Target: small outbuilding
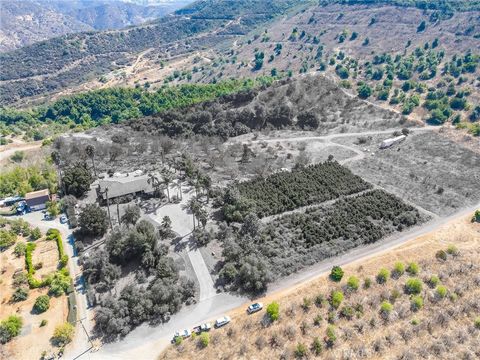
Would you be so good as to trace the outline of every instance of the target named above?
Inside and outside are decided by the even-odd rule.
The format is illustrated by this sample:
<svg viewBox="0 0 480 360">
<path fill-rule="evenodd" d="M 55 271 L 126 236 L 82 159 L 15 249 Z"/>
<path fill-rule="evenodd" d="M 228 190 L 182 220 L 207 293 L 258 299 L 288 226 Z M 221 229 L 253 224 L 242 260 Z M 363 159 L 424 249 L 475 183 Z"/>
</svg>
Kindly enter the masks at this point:
<svg viewBox="0 0 480 360">
<path fill-rule="evenodd" d="M 25 196 L 25 202 L 30 212 L 31 211 L 35 211 L 42 210 L 46 208 L 46 205 L 51 199 L 48 188 L 43 190 L 41 190 L 28 193 Z"/>
</svg>

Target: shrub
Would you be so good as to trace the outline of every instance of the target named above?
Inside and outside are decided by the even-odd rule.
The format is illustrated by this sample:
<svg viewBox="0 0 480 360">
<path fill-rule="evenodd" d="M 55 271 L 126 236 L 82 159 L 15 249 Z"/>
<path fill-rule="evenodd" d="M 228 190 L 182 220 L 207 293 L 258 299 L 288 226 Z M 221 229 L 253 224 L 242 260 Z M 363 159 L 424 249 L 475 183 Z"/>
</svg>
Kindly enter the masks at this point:
<svg viewBox="0 0 480 360">
<path fill-rule="evenodd" d="M 413 275 L 417 275 L 419 273 L 420 269 L 418 264 L 414 262 L 410 262 L 406 270 L 409 274 Z"/>
<path fill-rule="evenodd" d="M 401 295 L 400 291 L 396 288 L 392 290 L 389 298 L 391 303 L 394 303 Z"/>
<path fill-rule="evenodd" d="M 14 232 L 5 230 L 6 229 L 0 229 L 0 251 L 2 251 L 7 248 L 11 246 L 16 242 L 17 236 Z"/>
<path fill-rule="evenodd" d="M 393 309 L 393 305 L 389 302 L 385 300 L 381 303 L 380 310 L 381 315 L 385 317 L 388 317 L 390 313 L 391 313 Z"/>
<path fill-rule="evenodd" d="M 271 302 L 267 307 L 267 313 L 271 321 L 275 321 L 279 319 L 279 304 L 276 302 Z"/>
<path fill-rule="evenodd" d="M 210 338 L 209 333 L 205 332 L 203 332 L 199 337 L 199 343 L 201 347 L 201 348 L 205 348 L 209 345 L 210 341 Z"/>
<path fill-rule="evenodd" d="M 325 301 L 324 295 L 320 294 L 315 297 L 315 305 L 318 307 L 320 307 L 324 305 Z"/>
<path fill-rule="evenodd" d="M 446 261 L 447 259 L 447 255 L 446 251 L 442 250 L 438 250 L 435 255 L 435 257 L 439 260 Z"/>
<path fill-rule="evenodd" d="M 0 322 L 0 344 L 4 344 L 11 340 L 14 337 L 19 335 L 23 324 L 23 321 L 21 317 L 15 315 L 11 315 L 6 319 Z"/>
<path fill-rule="evenodd" d="M 394 266 L 394 268 L 392 272 L 392 277 L 396 279 L 397 279 L 404 274 L 405 270 L 405 267 L 403 263 L 401 262 L 396 262 Z"/>
<path fill-rule="evenodd" d="M 303 297 L 302 309 L 306 312 L 308 312 L 310 309 L 312 304 L 312 300 L 309 298 L 305 297 L 304 299 Z"/>
<path fill-rule="evenodd" d="M 28 243 L 26 246 L 25 255 L 25 259 L 27 271 L 29 275 L 33 275 L 35 272 L 32 262 L 32 254 L 36 247 L 36 244 L 34 243 Z"/>
<path fill-rule="evenodd" d="M 323 320 L 323 317 L 319 314 L 317 315 L 316 315 L 313 322 L 315 326 L 319 326 Z"/>
<path fill-rule="evenodd" d="M 358 278 L 354 276 L 350 276 L 347 281 L 347 286 L 349 290 L 354 291 L 358 290 L 359 286 L 359 280 Z"/>
<path fill-rule="evenodd" d="M 336 282 L 340 282 L 342 279 L 343 278 L 344 272 L 342 268 L 338 266 L 334 266 L 331 271 L 330 275 L 330 279 Z"/>
<path fill-rule="evenodd" d="M 334 291 L 331 293 L 330 300 L 330 305 L 337 310 L 343 300 L 344 299 L 344 295 L 343 292 L 339 291 Z"/>
<path fill-rule="evenodd" d="M 31 240 L 35 241 L 36 240 L 40 239 L 42 236 L 41 230 L 37 227 L 35 227 L 35 228 L 31 230 L 30 236 Z"/>
<path fill-rule="evenodd" d="M 67 322 L 57 326 L 54 331 L 54 333 L 52 337 L 52 341 L 57 345 L 62 346 L 68 344 L 72 339 L 74 334 L 75 328 L 74 330 L 74 326 Z"/>
<path fill-rule="evenodd" d="M 408 279 L 405 285 L 405 290 L 407 294 L 419 294 L 422 290 L 423 286 L 421 280 L 420 280 L 416 278 L 411 278 L 409 279 Z"/>
<path fill-rule="evenodd" d="M 429 280 L 428 282 L 430 287 L 433 288 L 434 288 L 438 285 L 440 281 L 438 277 L 439 276 L 433 275 L 432 275 Z"/>
<path fill-rule="evenodd" d="M 448 291 L 446 287 L 442 285 L 438 285 L 436 289 L 436 296 L 442 299 L 446 297 Z"/>
<path fill-rule="evenodd" d="M 325 340 L 328 346 L 331 347 L 334 345 L 337 339 L 336 332 L 335 334 L 335 329 L 333 325 L 329 325 L 326 330 L 326 338 Z"/>
<path fill-rule="evenodd" d="M 458 256 L 459 252 L 457 247 L 454 245 L 449 245 L 447 249 L 447 253 L 454 256 Z"/>
<path fill-rule="evenodd" d="M 414 318 L 411 320 L 411 324 L 415 326 L 419 324 L 420 322 L 418 319 Z"/>
<path fill-rule="evenodd" d="M 175 345 L 178 346 L 182 344 L 183 340 L 184 339 L 180 336 L 176 336 L 174 340 Z"/>
<path fill-rule="evenodd" d="M 389 271 L 387 269 L 383 268 L 382 267 L 376 277 L 376 279 L 379 284 L 383 284 L 386 283 L 390 275 Z"/>
<path fill-rule="evenodd" d="M 417 311 L 424 307 L 423 306 L 424 302 L 422 297 L 418 295 L 416 295 L 411 297 L 411 307 L 412 311 Z"/>
<path fill-rule="evenodd" d="M 478 318 L 475 318 L 474 322 L 474 326 L 476 329 L 480 329 L 480 317 L 476 317 Z"/>
<path fill-rule="evenodd" d="M 15 246 L 14 250 L 14 254 L 18 257 L 22 256 L 25 254 L 26 248 L 26 243 L 24 242 L 18 242 Z"/>
<path fill-rule="evenodd" d="M 369 289 L 371 286 L 372 282 L 371 278 L 368 277 L 364 279 L 364 285 L 363 285 L 365 289 Z"/>
<path fill-rule="evenodd" d="M 298 343 L 295 350 L 295 356 L 298 358 L 303 358 L 305 357 L 307 353 L 307 349 L 305 345 L 302 343 Z"/>
<path fill-rule="evenodd" d="M 40 323 L 40 327 L 46 326 L 48 322 L 46 319 L 42 319 Z"/>
<path fill-rule="evenodd" d="M 16 289 L 12 296 L 12 301 L 17 302 L 26 300 L 28 297 L 28 289 L 22 287 Z"/>
<path fill-rule="evenodd" d="M 318 337 L 315 337 L 312 343 L 312 348 L 311 350 L 313 354 L 317 356 L 321 354 L 323 349 L 322 343 Z"/>
<path fill-rule="evenodd" d="M 42 295 L 38 297 L 37 298 L 33 307 L 36 312 L 38 313 L 42 313 L 48 310 L 50 303 L 50 299 L 48 295 Z"/>
<path fill-rule="evenodd" d="M 350 306 L 345 306 L 341 309 L 340 314 L 341 316 L 349 320 L 350 320 L 353 318 L 354 314 L 354 309 Z"/>
</svg>

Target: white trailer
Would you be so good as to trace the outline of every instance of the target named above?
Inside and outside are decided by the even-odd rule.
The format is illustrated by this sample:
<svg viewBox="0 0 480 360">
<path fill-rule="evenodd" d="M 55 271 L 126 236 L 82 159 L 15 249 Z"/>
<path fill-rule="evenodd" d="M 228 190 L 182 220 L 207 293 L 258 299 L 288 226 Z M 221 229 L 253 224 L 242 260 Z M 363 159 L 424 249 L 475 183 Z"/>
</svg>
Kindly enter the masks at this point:
<svg viewBox="0 0 480 360">
<path fill-rule="evenodd" d="M 390 148 L 388 147 L 390 147 L 405 140 L 406 139 L 406 135 L 402 135 L 394 138 L 385 139 L 382 143 L 381 142 L 380 149 Z"/>
</svg>

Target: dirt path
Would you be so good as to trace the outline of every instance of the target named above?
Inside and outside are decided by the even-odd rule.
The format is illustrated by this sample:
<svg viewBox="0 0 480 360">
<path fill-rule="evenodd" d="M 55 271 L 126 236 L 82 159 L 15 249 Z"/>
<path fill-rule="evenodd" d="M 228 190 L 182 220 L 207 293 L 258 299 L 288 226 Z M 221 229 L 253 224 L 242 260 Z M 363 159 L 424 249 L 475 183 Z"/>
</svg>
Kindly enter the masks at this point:
<svg viewBox="0 0 480 360">
<path fill-rule="evenodd" d="M 16 144 L 12 144 L 0 147 L 0 164 L 4 161 L 9 159 L 16 151 L 30 151 L 41 147 L 42 143 L 41 141 L 36 141 L 38 142 L 26 143 Z"/>
</svg>

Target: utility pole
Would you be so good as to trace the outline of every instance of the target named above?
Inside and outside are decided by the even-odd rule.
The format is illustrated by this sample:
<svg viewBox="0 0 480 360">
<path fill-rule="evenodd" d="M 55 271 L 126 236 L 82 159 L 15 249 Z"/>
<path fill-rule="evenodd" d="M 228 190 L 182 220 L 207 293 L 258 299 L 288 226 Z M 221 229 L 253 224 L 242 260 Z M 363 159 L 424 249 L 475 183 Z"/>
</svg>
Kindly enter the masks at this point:
<svg viewBox="0 0 480 360">
<path fill-rule="evenodd" d="M 109 206 L 108 189 L 108 187 L 106 187 L 104 192 L 105 192 L 106 197 L 107 209 L 111 230 L 113 230 L 113 226 L 111 218 L 110 210 Z"/>
</svg>

